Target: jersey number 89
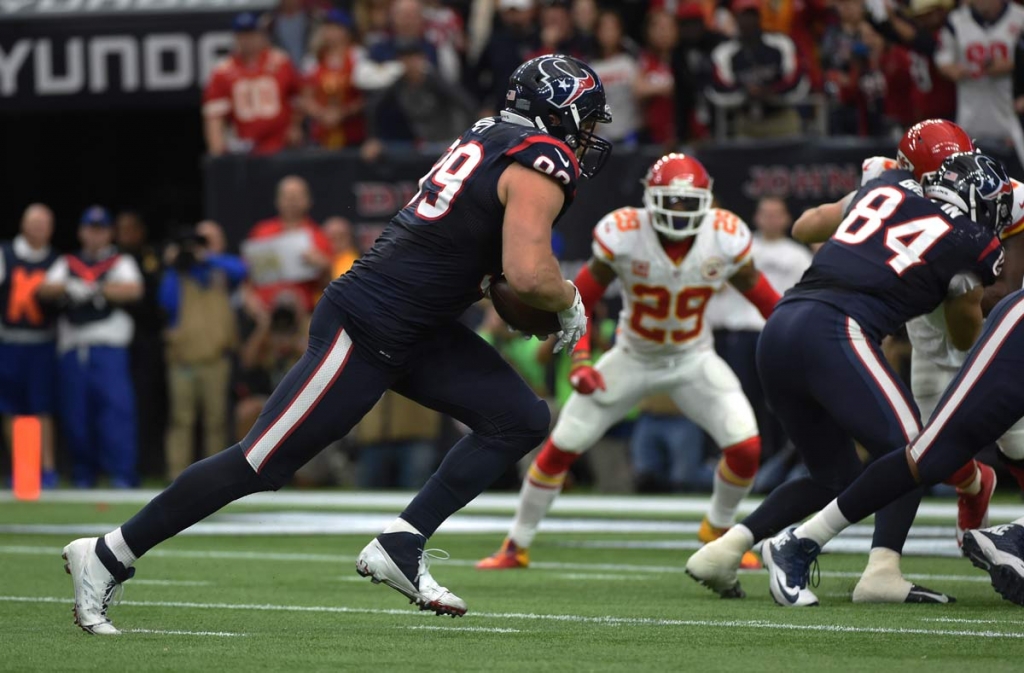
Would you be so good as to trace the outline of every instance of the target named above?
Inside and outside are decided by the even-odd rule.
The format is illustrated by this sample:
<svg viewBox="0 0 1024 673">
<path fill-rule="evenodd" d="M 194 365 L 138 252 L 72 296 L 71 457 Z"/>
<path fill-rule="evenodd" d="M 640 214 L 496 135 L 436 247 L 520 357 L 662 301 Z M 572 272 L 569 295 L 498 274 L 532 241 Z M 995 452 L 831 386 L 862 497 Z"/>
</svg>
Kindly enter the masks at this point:
<svg viewBox="0 0 1024 673">
<path fill-rule="evenodd" d="M 884 245 L 895 254 L 886 263 L 901 277 L 908 269 L 924 263 L 923 256 L 944 236 L 953 228 L 949 222 L 938 216 L 928 216 L 885 228 Z M 835 240 L 848 245 L 859 245 L 866 242 L 883 228 L 884 222 L 892 216 L 904 199 L 904 193 L 892 187 L 881 186 L 872 190 L 856 202 L 833 236 Z"/>
</svg>

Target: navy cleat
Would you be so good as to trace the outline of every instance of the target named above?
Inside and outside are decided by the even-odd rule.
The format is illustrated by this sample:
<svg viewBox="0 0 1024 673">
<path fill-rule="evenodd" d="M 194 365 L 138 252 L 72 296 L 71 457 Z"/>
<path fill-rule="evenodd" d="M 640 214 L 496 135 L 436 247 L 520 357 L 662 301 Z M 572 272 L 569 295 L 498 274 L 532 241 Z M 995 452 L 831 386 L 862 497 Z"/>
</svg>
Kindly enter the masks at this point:
<svg viewBox="0 0 1024 673">
<path fill-rule="evenodd" d="M 423 610 L 430 610 L 438 615 L 463 616 L 467 610 L 466 603 L 434 580 L 427 567 L 427 558 L 447 558 L 447 556 L 431 556 L 439 550 L 425 550 L 426 537 L 408 532 L 382 533 L 363 549 L 356 562 L 356 569 L 359 575 L 370 578 L 374 584 L 383 583 L 401 593 Z"/>
<path fill-rule="evenodd" d="M 1007 524 L 984 529 L 966 531 L 963 540 L 963 552 L 975 566 L 988 572 L 994 589 L 1005 599 L 1024 607 L 1024 526 L 1017 524 Z"/>
<path fill-rule="evenodd" d="M 812 569 L 817 570 L 817 557 L 821 550 L 818 544 L 812 540 L 797 538 L 791 528 L 763 544 L 762 557 L 765 567 L 768 571 L 770 592 L 776 603 L 785 607 L 794 607 L 815 606 L 819 604 L 817 596 L 807 588 L 810 581 Z"/>
</svg>

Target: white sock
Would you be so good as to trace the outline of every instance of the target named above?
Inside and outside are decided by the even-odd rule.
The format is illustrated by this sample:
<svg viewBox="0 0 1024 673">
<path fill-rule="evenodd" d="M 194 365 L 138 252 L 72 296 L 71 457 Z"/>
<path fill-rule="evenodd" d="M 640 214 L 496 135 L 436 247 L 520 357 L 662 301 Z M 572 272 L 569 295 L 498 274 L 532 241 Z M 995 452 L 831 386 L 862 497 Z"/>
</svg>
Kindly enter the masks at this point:
<svg viewBox="0 0 1024 673">
<path fill-rule="evenodd" d="M 893 575 L 902 579 L 900 565 L 901 555 L 892 549 L 884 548 L 872 548 L 869 555 L 869 560 L 864 572 L 864 575 L 882 574 Z"/>
<path fill-rule="evenodd" d="M 742 524 L 733 525 L 721 538 L 715 542 L 735 553 L 737 557 L 740 557 L 752 548 L 754 543 L 754 537 L 749 528 Z"/>
<path fill-rule="evenodd" d="M 539 472 L 535 465 L 531 465 L 530 469 L 522 485 L 515 519 L 509 533 L 509 537 L 520 549 L 528 549 L 532 543 L 540 523 L 561 491 L 565 477 L 565 473 L 553 477 Z M 534 481 L 536 476 L 548 483 L 543 486 Z"/>
<path fill-rule="evenodd" d="M 131 567 L 137 559 L 137 557 L 127 544 L 124 538 L 120 526 L 118 528 L 104 536 L 104 541 L 108 548 L 114 555 L 117 560 L 126 568 Z"/>
<path fill-rule="evenodd" d="M 851 524 L 840 511 L 837 500 L 833 500 L 822 510 L 811 519 L 800 526 L 795 531 L 796 537 L 811 539 L 823 546 Z"/>
<path fill-rule="evenodd" d="M 389 533 L 404 532 L 413 533 L 425 537 L 417 529 L 400 517 L 397 517 L 382 533 Z"/>
<path fill-rule="evenodd" d="M 713 491 L 709 508 L 707 514 L 707 518 L 711 526 L 718 528 L 727 528 L 733 525 L 738 508 L 742 500 L 750 491 L 752 487 L 752 481 L 745 486 L 741 486 L 724 479 L 721 475 L 720 471 L 716 469 L 713 484 Z"/>
<path fill-rule="evenodd" d="M 956 489 L 958 494 L 960 493 L 973 496 L 978 494 L 980 491 L 982 483 L 981 474 L 980 470 L 975 462 L 975 467 L 974 476 L 970 483 L 965 487 Z"/>
</svg>

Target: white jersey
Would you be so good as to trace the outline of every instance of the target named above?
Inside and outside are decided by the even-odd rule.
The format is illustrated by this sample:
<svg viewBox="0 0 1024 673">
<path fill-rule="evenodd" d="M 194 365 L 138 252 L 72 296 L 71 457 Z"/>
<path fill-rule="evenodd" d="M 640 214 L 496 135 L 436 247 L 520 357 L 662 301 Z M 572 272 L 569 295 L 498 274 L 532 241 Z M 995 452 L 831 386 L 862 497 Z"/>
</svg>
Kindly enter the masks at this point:
<svg viewBox="0 0 1024 673">
<path fill-rule="evenodd" d="M 752 235 L 746 224 L 731 212 L 713 208 L 703 218 L 688 254 L 676 264 L 666 253 L 645 209 L 623 208 L 606 215 L 594 229 L 593 256 L 614 269 L 622 285 L 623 308 L 619 318 L 618 339 L 629 351 L 646 355 L 671 356 L 696 349 L 711 348 L 710 330 L 703 315 L 708 301 L 737 270 L 751 259 Z"/>
<path fill-rule="evenodd" d="M 766 241 L 756 232 L 753 237 L 752 256 L 758 269 L 780 295 L 795 285 L 812 262 L 813 256 L 807 247 L 789 238 Z M 705 316 L 711 328 L 738 331 L 759 331 L 765 326 L 765 320 L 758 309 L 736 289 L 726 283 L 711 299 Z"/>
<path fill-rule="evenodd" d="M 1013 103 L 1013 80 L 1011 74 L 995 77 L 984 76 L 983 70 L 992 59 L 1013 61 L 1017 42 L 1024 27 L 1024 8 L 1010 1 L 1000 17 L 991 23 L 980 24 L 975 14 L 966 4 L 954 10 L 948 15 L 946 26 L 940 31 L 938 48 L 933 59 L 938 66 L 960 64 L 969 69 L 971 75 L 957 82 L 957 122 L 974 138 L 1007 138 L 1019 133 L 1019 124 Z"/>
</svg>

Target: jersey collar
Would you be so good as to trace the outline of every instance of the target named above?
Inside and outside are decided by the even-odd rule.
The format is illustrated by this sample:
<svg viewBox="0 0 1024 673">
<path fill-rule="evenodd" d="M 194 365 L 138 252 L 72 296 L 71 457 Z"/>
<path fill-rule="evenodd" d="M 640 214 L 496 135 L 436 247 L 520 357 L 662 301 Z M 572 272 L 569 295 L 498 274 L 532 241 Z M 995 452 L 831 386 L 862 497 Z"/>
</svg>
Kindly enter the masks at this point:
<svg viewBox="0 0 1024 673">
<path fill-rule="evenodd" d="M 50 246 L 44 246 L 39 249 L 32 248 L 23 235 L 17 235 L 13 241 L 13 251 L 18 258 L 35 263 L 43 261 L 50 253 Z"/>
</svg>

